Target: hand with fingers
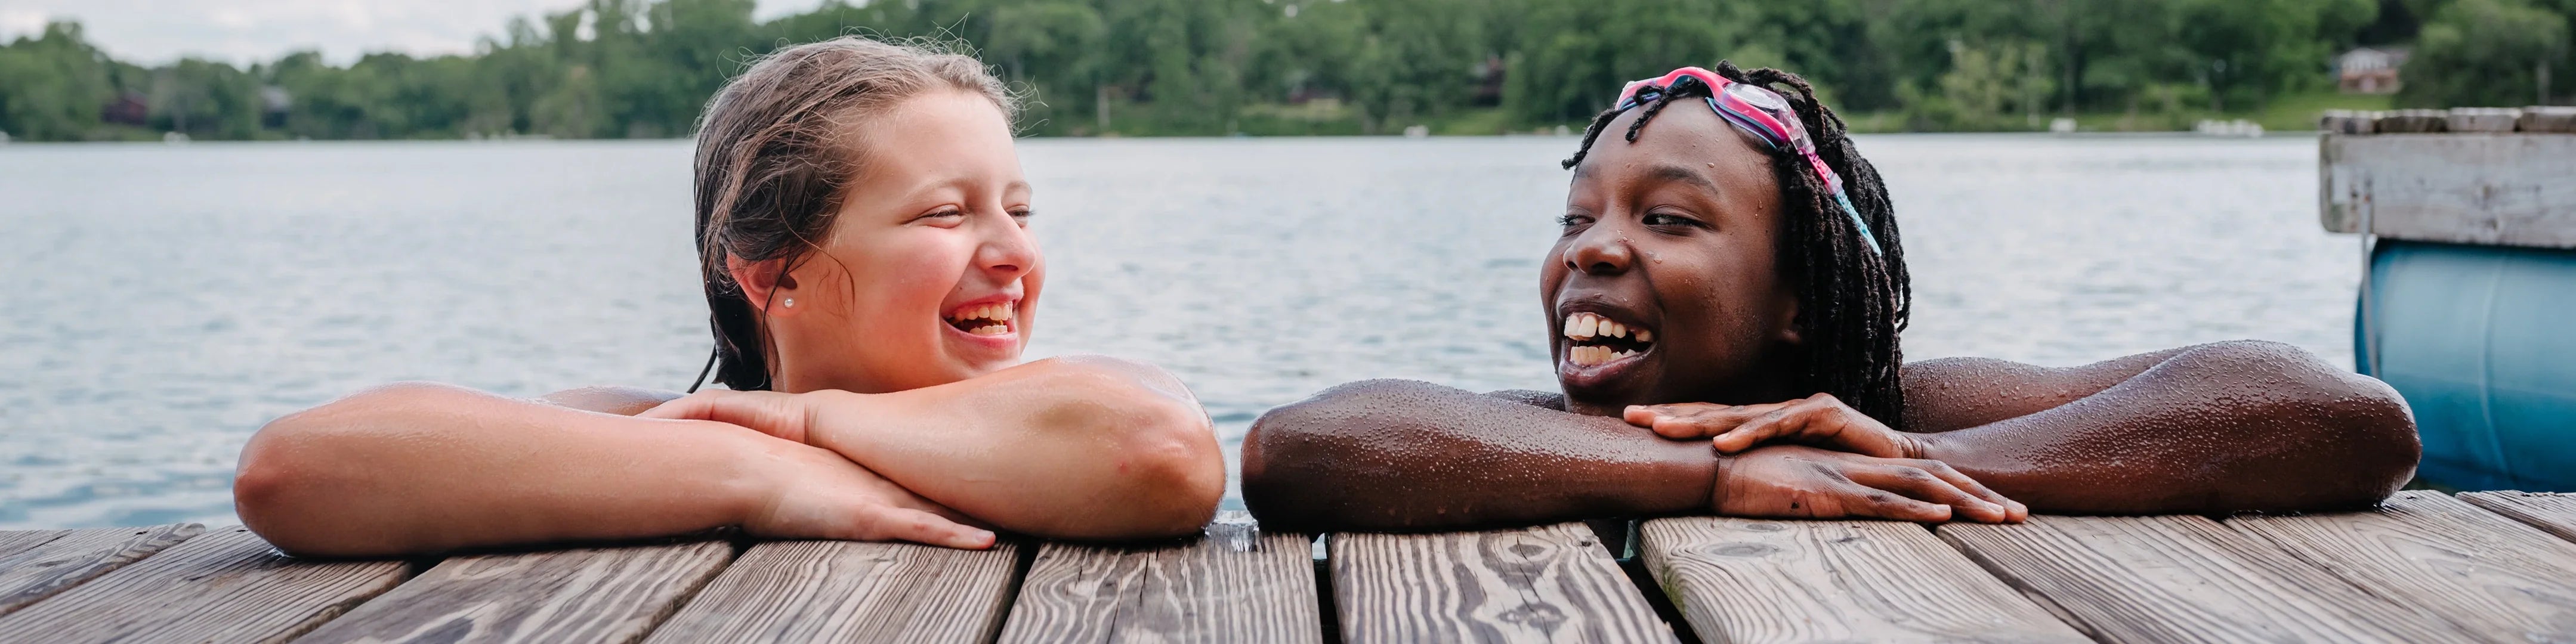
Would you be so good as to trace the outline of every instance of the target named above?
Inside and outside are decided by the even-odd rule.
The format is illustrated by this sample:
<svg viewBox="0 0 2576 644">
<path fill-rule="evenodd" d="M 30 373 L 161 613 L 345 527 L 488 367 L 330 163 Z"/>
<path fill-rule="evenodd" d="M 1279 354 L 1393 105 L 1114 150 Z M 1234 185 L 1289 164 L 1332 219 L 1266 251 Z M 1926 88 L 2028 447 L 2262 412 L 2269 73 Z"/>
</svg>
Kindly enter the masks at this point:
<svg viewBox="0 0 2576 644">
<path fill-rule="evenodd" d="M 812 538 L 911 542 L 965 549 L 989 548 L 997 538 L 990 530 L 971 525 L 968 516 L 924 498 L 815 440 L 829 397 L 846 392 L 783 393 L 764 391 L 708 390 L 677 399 L 638 414 L 639 418 L 715 421 L 752 429 L 784 440 L 770 447 L 768 472 L 754 476 L 768 483 L 761 496 L 766 500 L 742 526 L 753 535 L 777 538 Z"/>
<path fill-rule="evenodd" d="M 765 500 L 746 519 L 741 527 L 752 535 L 771 538 L 835 539 L 869 541 L 903 541 L 962 549 L 985 549 L 995 544 L 996 534 L 974 524 L 971 518 L 920 496 L 831 451 L 821 448 L 778 440 L 769 452 L 768 473 L 753 475 L 766 483 L 759 497 Z"/>
<path fill-rule="evenodd" d="M 1658 435 L 1677 440 L 1708 439 L 1721 454 L 1736 454 L 1763 444 L 1783 443 L 1807 445 L 1883 458 L 1926 459 L 1924 441 L 1916 435 L 1899 432 L 1858 411 L 1829 394 L 1821 394 L 1779 403 L 1748 405 L 1722 405 L 1706 403 L 1688 403 L 1630 406 L 1624 410 L 1623 419 L 1634 425 L 1651 428 Z"/>
<path fill-rule="evenodd" d="M 1721 456 L 1711 506 L 1718 515 L 1745 517 L 1804 518 L 1874 518 L 1933 523 L 1961 520 L 1989 523 L 2019 522 L 2027 517 L 2027 508 L 1997 494 L 1939 461 L 1879 457 L 1793 445 L 1775 445 L 1753 449 L 1731 456 Z"/>
</svg>

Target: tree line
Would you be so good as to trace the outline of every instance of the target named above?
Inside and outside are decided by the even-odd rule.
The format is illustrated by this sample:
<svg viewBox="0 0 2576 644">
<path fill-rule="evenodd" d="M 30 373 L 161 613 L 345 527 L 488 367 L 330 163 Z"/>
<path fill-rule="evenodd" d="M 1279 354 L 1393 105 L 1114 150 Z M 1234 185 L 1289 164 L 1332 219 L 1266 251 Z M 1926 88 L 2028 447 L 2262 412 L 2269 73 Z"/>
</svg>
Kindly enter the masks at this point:
<svg viewBox="0 0 2576 644">
<path fill-rule="evenodd" d="M 760 22 L 750 0 L 592 0 L 573 10 L 514 19 L 467 55 L 369 54 L 343 66 L 306 51 L 248 65 L 189 58 L 151 68 L 115 59 L 88 41 L 77 23 L 59 22 L 0 47 L 0 132 L 32 141 L 152 138 L 171 131 L 202 139 L 392 139 L 538 135 L 571 138 L 687 136 L 710 94 L 754 57 L 779 47 L 852 33 L 961 41 L 1032 98 L 1024 128 L 1039 135 L 1371 134 L 1420 125 L 1442 133 L 1492 133 L 1583 124 L 1627 80 L 1723 59 L 1799 72 L 1859 128 L 1885 130 L 2005 130 L 2038 128 L 2054 117 L 2083 117 L 2088 127 L 2168 130 L 2204 118 L 2326 101 L 2374 100 L 2397 106 L 2522 105 L 2576 94 L 2575 0 L 893 0 L 827 1 L 809 11 Z M 2334 55 L 2354 46 L 2411 46 L 2395 100 L 2334 98 Z"/>
</svg>

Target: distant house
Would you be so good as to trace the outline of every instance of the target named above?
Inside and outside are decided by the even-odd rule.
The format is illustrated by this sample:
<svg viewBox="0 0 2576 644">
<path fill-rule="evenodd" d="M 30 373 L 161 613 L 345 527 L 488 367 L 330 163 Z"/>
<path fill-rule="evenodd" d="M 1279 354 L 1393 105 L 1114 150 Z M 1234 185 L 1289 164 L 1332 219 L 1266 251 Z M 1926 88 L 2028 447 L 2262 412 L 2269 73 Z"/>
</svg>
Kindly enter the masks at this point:
<svg viewBox="0 0 2576 644">
<path fill-rule="evenodd" d="M 2397 92 L 2400 86 L 2399 71 L 2410 55 L 2407 49 L 2394 47 L 2382 48 L 2362 47 L 2350 50 L 2338 56 L 2336 62 L 2339 73 L 2339 90 L 2344 93 L 2375 94 L 2388 94 Z"/>
<path fill-rule="evenodd" d="M 108 123 L 130 125 L 139 127 L 148 125 L 149 107 L 146 96 L 138 92 L 123 92 L 103 106 L 101 112 L 101 120 Z"/>
</svg>

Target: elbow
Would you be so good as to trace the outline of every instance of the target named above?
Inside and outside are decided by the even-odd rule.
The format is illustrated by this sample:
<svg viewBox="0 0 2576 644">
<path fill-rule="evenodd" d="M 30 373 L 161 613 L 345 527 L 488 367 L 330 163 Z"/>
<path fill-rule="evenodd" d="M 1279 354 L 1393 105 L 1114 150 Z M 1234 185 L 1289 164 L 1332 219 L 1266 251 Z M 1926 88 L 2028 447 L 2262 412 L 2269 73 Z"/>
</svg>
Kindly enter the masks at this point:
<svg viewBox="0 0 2576 644">
<path fill-rule="evenodd" d="M 271 421 L 250 437 L 240 456 L 233 484 L 234 509 L 245 526 L 282 551 L 299 556 L 363 556 L 395 553 L 368 546 L 361 526 L 350 525 L 339 519 L 349 514 L 345 504 L 350 489 L 362 486 L 367 459 L 360 456 L 375 414 L 389 404 L 425 395 L 447 395 L 453 388 L 425 383 L 404 383 L 375 388 Z"/>
<path fill-rule="evenodd" d="M 1083 361 L 1099 369 L 1070 372 L 1073 382 L 1059 383 L 1082 393 L 1080 403 L 1067 410 L 1082 418 L 1072 423 L 1107 442 L 1117 455 L 1111 480 L 1094 509 L 1120 509 L 1094 515 L 1105 522 L 1062 535 L 1075 538 L 1116 539 L 1179 537 L 1198 532 L 1212 519 L 1226 491 L 1226 467 L 1209 416 L 1178 380 L 1151 365 L 1091 356 Z"/>
<path fill-rule="evenodd" d="M 1351 383 L 1324 390 L 1307 399 L 1267 411 L 1252 424 L 1243 441 L 1241 453 L 1241 490 L 1246 507 L 1266 530 L 1293 532 L 1365 527 L 1354 514 L 1375 515 L 1358 509 L 1368 507 L 1365 481 L 1389 479 L 1366 465 L 1388 463 L 1380 450 L 1400 441 L 1401 432 L 1378 431 L 1385 424 L 1370 414 L 1372 410 L 1419 407 L 1423 398 L 1456 391 L 1439 391 L 1436 385 L 1404 380 L 1371 380 Z"/>
<path fill-rule="evenodd" d="M 2337 367 L 2304 350 L 2276 342 L 2244 341 L 2206 346 L 2176 358 L 2200 363 L 2212 378 L 2259 377 L 2268 382 L 2246 383 L 2245 390 L 2258 391 L 2274 412 L 2264 425 L 2280 429 L 2301 428 L 2278 444 L 2283 452 L 2311 461 L 2299 471 L 2314 473 L 2311 495 L 2282 509 L 2319 509 L 2367 507 L 2382 501 L 2412 479 L 2421 456 L 2421 442 L 2411 410 L 2399 393 L 2380 380 Z"/>
<path fill-rule="evenodd" d="M 1165 406 L 1145 414 L 1153 419 L 1130 430 L 1122 439 L 1128 442 L 1131 466 L 1127 473 L 1128 483 L 1137 493 L 1129 497 L 1144 500 L 1133 525 L 1139 537 L 1178 537 L 1198 532 L 1212 519 L 1225 493 L 1226 473 L 1223 454 L 1216 441 L 1213 428 L 1206 414 L 1195 404 Z"/>
<path fill-rule="evenodd" d="M 2362 507 L 2375 504 L 2392 495 L 2413 479 L 2423 453 L 2420 435 L 2409 405 L 2392 387 L 2374 378 L 2357 374 L 2342 374 L 2344 382 L 2318 403 L 2327 409 L 2327 423 L 2352 451 L 2350 492 L 2335 505 Z"/>
</svg>

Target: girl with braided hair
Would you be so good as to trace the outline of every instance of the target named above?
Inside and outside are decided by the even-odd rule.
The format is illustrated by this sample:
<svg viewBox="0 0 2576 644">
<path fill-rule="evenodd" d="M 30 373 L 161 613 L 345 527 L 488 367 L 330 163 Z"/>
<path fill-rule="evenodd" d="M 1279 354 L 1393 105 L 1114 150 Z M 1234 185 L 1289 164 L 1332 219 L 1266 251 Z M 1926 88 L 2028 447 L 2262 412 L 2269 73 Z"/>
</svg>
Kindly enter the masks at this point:
<svg viewBox="0 0 2576 644">
<path fill-rule="evenodd" d="M 1507 391 L 1481 395 L 1426 383 L 1383 379 L 1342 385 L 1263 415 L 1244 441 L 1242 490 L 1248 507 L 1270 528 L 1289 530 L 1421 530 L 1661 514 L 2011 522 L 2034 510 L 2059 513 L 2212 513 L 2357 507 L 2380 501 L 2410 478 L 2420 451 L 2410 414 L 2394 390 L 2283 344 L 2243 341 L 2184 347 L 2061 369 L 1966 357 L 1903 364 L 1898 340 L 1910 314 L 1909 277 L 1892 205 L 1877 173 L 1803 79 L 1786 71 L 1688 68 L 1632 84 L 1596 119 L 1565 166 L 1573 172 L 1560 238 L 1542 265 L 1540 293 L 1562 393 Z"/>
</svg>

